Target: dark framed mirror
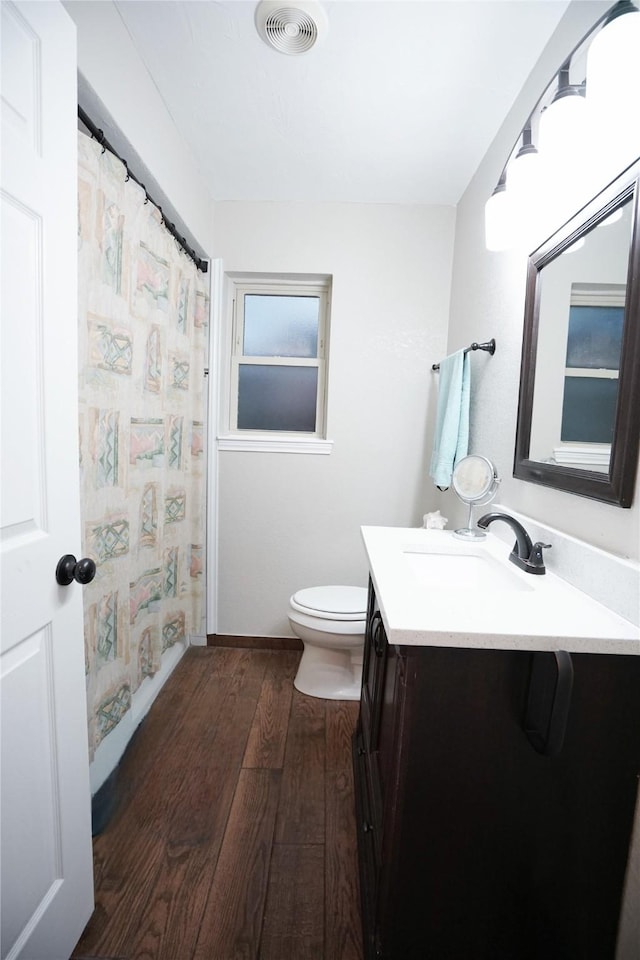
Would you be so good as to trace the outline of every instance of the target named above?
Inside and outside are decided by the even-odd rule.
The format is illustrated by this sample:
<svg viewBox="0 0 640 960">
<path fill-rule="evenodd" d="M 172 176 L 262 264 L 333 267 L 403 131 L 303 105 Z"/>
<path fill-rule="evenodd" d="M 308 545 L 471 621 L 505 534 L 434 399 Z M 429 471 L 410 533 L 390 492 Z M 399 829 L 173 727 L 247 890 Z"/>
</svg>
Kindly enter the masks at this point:
<svg viewBox="0 0 640 960">
<path fill-rule="evenodd" d="M 632 165 L 531 255 L 528 266 L 514 471 L 517 478 L 628 508 L 632 503 L 638 459 L 640 431 L 640 161 Z"/>
</svg>

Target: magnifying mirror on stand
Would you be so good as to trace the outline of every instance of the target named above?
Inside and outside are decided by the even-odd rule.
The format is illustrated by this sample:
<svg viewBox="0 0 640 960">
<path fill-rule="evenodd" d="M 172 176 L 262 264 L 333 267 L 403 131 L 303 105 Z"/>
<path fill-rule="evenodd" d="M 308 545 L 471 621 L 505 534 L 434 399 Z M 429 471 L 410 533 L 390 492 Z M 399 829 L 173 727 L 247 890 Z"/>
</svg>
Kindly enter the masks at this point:
<svg viewBox="0 0 640 960">
<path fill-rule="evenodd" d="M 465 503 L 469 504 L 467 527 L 455 530 L 453 535 L 457 538 L 467 540 L 476 540 L 486 537 L 486 533 L 475 525 L 473 519 L 473 509 L 475 505 L 485 505 L 495 498 L 500 481 L 494 465 L 487 458 L 477 455 L 469 455 L 460 460 L 454 468 L 452 479 L 452 485 L 458 497 Z"/>
</svg>

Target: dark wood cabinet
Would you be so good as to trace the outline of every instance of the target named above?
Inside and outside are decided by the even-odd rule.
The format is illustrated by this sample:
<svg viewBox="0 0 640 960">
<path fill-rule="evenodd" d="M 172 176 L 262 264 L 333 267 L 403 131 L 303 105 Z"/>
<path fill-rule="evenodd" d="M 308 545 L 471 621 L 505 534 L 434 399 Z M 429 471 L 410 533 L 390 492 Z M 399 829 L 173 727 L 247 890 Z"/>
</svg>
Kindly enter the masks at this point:
<svg viewBox="0 0 640 960">
<path fill-rule="evenodd" d="M 374 590 L 370 587 L 360 718 L 353 742 L 364 942 L 366 960 L 614 960 L 617 930 L 640 771 L 640 657 L 572 653 L 573 680 L 561 749 L 553 756 L 538 753 L 525 729 L 535 654 L 523 651 L 429 647 L 396 647 L 388 643 Z"/>
</svg>

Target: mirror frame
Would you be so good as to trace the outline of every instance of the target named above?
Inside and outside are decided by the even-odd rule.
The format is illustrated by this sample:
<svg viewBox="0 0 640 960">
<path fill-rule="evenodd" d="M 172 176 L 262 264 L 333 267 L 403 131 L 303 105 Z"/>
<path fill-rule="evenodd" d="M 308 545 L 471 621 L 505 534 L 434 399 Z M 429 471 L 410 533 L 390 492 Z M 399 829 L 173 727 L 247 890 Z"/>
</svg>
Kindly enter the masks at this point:
<svg viewBox="0 0 640 960">
<path fill-rule="evenodd" d="M 530 255 L 528 263 L 516 439 L 513 476 L 519 479 L 551 487 L 563 491 L 628 508 L 632 506 L 640 443 L 640 161 L 634 163 Z M 632 204 L 632 224 L 618 389 L 613 440 L 608 473 L 537 461 L 529 458 L 536 364 L 540 303 L 539 272 L 578 239 L 591 231 L 627 200 Z"/>
</svg>

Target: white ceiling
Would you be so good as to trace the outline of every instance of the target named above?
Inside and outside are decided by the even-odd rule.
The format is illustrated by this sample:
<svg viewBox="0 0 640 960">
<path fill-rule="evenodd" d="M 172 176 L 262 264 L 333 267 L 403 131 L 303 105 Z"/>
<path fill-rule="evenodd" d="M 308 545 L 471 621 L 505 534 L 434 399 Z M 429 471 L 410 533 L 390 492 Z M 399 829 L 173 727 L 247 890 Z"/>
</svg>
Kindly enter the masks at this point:
<svg viewBox="0 0 640 960">
<path fill-rule="evenodd" d="M 538 57 L 568 5 L 566 0 L 324 0 L 330 28 L 311 51 L 295 57 L 274 51 L 261 40 L 254 25 L 255 1 L 243 0 L 118 0 L 117 7 L 183 138 L 188 142 L 215 200 L 330 201 L 457 204 Z"/>
</svg>

